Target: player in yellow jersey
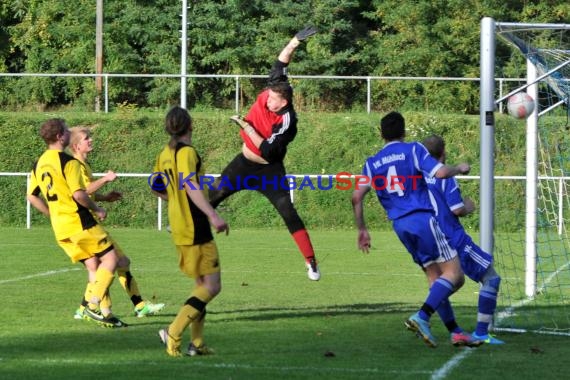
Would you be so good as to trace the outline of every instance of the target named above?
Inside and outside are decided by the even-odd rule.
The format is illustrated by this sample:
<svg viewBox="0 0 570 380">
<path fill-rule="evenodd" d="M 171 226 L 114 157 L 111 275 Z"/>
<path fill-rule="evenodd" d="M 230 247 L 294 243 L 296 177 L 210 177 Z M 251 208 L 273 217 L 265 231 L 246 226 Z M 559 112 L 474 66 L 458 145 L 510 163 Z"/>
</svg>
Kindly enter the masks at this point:
<svg viewBox="0 0 570 380">
<path fill-rule="evenodd" d="M 93 176 L 91 168 L 87 160 L 87 156 L 93 149 L 93 141 L 89 129 L 84 127 L 75 127 L 70 129 L 71 134 L 69 147 L 74 157 L 81 162 L 81 174 L 86 187 L 87 194 L 95 201 L 104 201 L 113 202 L 122 199 L 122 194 L 116 191 L 112 191 L 105 194 L 98 192 L 106 183 L 114 181 L 118 175 L 110 170 L 102 177 L 96 180 Z M 124 253 L 116 241 L 109 236 L 109 238 L 112 242 L 118 257 L 117 274 L 120 284 L 126 292 L 134 306 L 134 314 L 138 317 L 156 314 L 166 306 L 162 303 L 153 303 L 149 301 L 144 301 L 139 290 L 137 282 L 130 272 L 130 259 Z M 92 283 L 88 282 L 83 300 L 80 306 L 75 313 L 75 318 L 80 320 L 91 289 Z M 103 313 L 110 312 L 111 306 L 110 297 L 105 297 L 101 303 L 101 309 Z"/>
<path fill-rule="evenodd" d="M 159 335 L 166 348 L 166 352 L 171 356 L 182 356 L 180 348 L 183 334 L 187 327 L 191 325 L 191 340 L 186 354 L 190 356 L 210 354 L 214 352 L 205 345 L 203 338 L 203 331 L 207 304 L 221 291 L 221 273 L 217 247 L 214 241 L 210 225 L 218 232 L 229 232 L 229 226 L 216 212 L 210 204 L 205 190 L 201 189 L 200 178 L 204 175 L 205 170 L 200 157 L 192 145 L 192 120 L 187 110 L 180 107 L 174 107 L 168 112 L 165 122 L 165 129 L 171 139 L 158 156 L 149 183 L 154 193 L 168 202 L 168 214 L 172 238 L 176 247 L 181 271 L 195 280 L 196 285 L 173 321 L 168 327 L 159 331 Z"/>
<path fill-rule="evenodd" d="M 88 197 L 82 177 L 80 162 L 63 151 L 69 145 L 70 133 L 64 119 L 51 119 L 42 124 L 40 134 L 48 146 L 47 150 L 43 153 L 33 167 L 27 197 L 30 203 L 49 218 L 58 244 L 70 258 L 73 263 L 82 262 L 91 274 L 93 272 L 91 295 L 84 310 L 84 317 L 107 327 L 122 327 L 127 325 L 111 314 L 102 314 L 99 308 L 102 300 L 113 280 L 118 258 L 111 241 L 104 230 L 97 222 L 95 217 L 104 220 L 107 212 Z"/>
</svg>

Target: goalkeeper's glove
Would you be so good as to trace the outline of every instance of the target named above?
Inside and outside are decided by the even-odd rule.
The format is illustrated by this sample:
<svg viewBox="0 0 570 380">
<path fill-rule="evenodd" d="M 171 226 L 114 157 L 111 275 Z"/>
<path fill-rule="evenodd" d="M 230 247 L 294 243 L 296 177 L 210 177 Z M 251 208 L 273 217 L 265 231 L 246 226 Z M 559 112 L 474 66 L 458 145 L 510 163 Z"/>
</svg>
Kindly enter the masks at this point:
<svg viewBox="0 0 570 380">
<path fill-rule="evenodd" d="M 298 41 L 303 41 L 317 33 L 317 29 L 316 28 L 312 26 L 308 26 L 298 32 L 295 36 L 296 37 Z"/>
</svg>

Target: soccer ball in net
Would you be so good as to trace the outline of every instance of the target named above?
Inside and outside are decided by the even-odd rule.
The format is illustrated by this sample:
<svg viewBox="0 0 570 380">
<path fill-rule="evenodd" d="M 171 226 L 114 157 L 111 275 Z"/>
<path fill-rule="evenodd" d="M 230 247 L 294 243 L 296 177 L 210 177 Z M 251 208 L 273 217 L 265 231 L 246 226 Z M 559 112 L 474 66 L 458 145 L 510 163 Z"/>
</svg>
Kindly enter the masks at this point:
<svg viewBox="0 0 570 380">
<path fill-rule="evenodd" d="M 515 118 L 520 119 L 525 119 L 533 112 L 535 105 L 533 98 L 525 92 L 518 92 L 508 98 L 507 107 L 509 114 Z"/>
</svg>

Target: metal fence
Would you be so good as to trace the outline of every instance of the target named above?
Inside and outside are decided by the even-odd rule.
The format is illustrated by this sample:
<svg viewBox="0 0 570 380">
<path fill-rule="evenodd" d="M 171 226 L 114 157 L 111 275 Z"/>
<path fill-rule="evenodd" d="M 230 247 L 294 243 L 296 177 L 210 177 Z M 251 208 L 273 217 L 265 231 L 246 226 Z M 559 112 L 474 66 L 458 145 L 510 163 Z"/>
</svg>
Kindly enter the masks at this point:
<svg viewBox="0 0 570 380">
<path fill-rule="evenodd" d="M 565 190 L 570 177 L 564 176 L 539 176 L 538 181 L 556 181 L 558 184 L 558 191 L 556 191 L 556 196 L 558 205 L 557 222 L 558 234 L 562 233 L 564 225 L 564 199 L 566 195 Z M 307 178 L 316 179 L 321 178 L 336 177 L 337 174 L 287 174 L 291 184 L 290 192 L 291 200 L 294 201 L 295 197 L 295 191 L 299 191 L 295 185 L 297 178 Z M 16 172 L 0 172 L 0 177 L 26 177 L 26 188 L 29 188 L 30 173 Z M 162 218 L 163 214 L 163 201 L 159 198 L 157 198 L 158 205 L 156 221 L 158 230 L 162 230 L 163 222 Z M 495 181 L 509 180 L 526 181 L 526 176 L 494 176 Z M 117 173 L 117 177 L 132 177 L 147 178 L 152 174 L 148 173 Z M 26 228 L 30 229 L 32 224 L 31 221 L 31 204 L 27 201 L 26 210 Z M 456 179 L 471 181 L 479 181 L 481 176 L 457 176 Z M 95 178 L 102 176 L 106 173 L 94 173 Z M 208 174 L 206 175 L 216 177 L 221 174 Z M 345 177 L 355 179 L 354 175 Z"/>
<path fill-rule="evenodd" d="M 241 86 L 240 82 L 245 79 L 262 78 L 266 78 L 266 75 L 226 74 L 188 74 L 184 75 L 176 74 L 113 74 L 109 73 L 95 74 L 59 73 L 0 73 L 0 77 L 45 77 L 56 78 L 60 77 L 99 78 L 103 78 L 103 94 L 104 112 L 109 113 L 110 99 L 109 94 L 111 78 L 174 78 L 182 80 L 182 78 L 191 79 L 233 79 L 235 83 L 235 93 L 233 101 L 236 114 L 240 112 L 241 96 Z M 372 82 L 377 81 L 430 81 L 453 82 L 479 82 L 481 78 L 451 77 L 410 77 L 388 76 L 337 76 L 315 75 L 290 75 L 290 79 L 315 80 L 352 80 L 361 81 L 366 83 L 366 112 L 371 114 L 372 108 Z M 494 78 L 499 92 L 498 97 L 502 99 L 507 82 L 519 82 L 525 79 L 507 78 Z M 499 103 L 499 111 L 503 113 L 503 104 Z"/>
</svg>

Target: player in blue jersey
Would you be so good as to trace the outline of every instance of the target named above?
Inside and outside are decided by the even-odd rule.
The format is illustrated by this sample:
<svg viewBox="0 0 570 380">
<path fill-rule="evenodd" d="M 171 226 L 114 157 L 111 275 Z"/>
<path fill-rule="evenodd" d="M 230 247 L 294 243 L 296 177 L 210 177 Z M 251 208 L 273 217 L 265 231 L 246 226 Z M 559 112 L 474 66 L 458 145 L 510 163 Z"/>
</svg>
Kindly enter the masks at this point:
<svg viewBox="0 0 570 380">
<path fill-rule="evenodd" d="M 501 279 L 493 267 L 493 256 L 481 249 L 466 232 L 458 218 L 465 216 L 475 211 L 474 203 L 468 198 L 463 198 L 458 184 L 455 178 L 444 179 L 432 178 L 425 178 L 433 197 L 432 201 L 440 225 L 445 234 L 450 238 L 451 245 L 457 250 L 462 268 L 465 274 L 474 281 L 481 284 L 479 295 L 476 331 L 471 335 L 476 339 L 488 344 L 503 344 L 504 342 L 489 334 L 489 326 L 492 320 L 497 304 L 497 298 Z M 422 142 L 431 154 L 438 162 L 445 163 L 445 143 L 442 137 L 435 135 L 431 135 Z M 453 315 L 441 307 L 437 310 L 445 324 Z"/>
<path fill-rule="evenodd" d="M 358 246 L 363 252 L 368 253 L 371 239 L 364 220 L 363 203 L 364 196 L 373 188 L 379 200 L 393 224 L 393 229 L 416 263 L 421 266 L 432 284 L 427 297 L 420 310 L 409 317 L 405 322 L 406 327 L 422 338 L 429 347 L 436 347 L 436 341 L 431 332 L 429 321 L 432 315 L 444 301 L 464 284 L 464 276 L 456 253 L 439 227 L 429 196 L 427 185 L 422 175 L 425 171 L 430 177 L 447 178 L 469 172 L 470 166 L 465 163 L 454 166 L 444 165 L 432 157 L 424 146 L 418 142 L 404 142 L 405 134 L 405 120 L 399 112 L 391 112 L 381 119 L 381 136 L 386 142 L 383 148 L 364 162 L 363 176 L 368 179 L 368 184 L 363 185 L 359 182 L 352 195 L 353 210 L 358 231 Z"/>
</svg>

